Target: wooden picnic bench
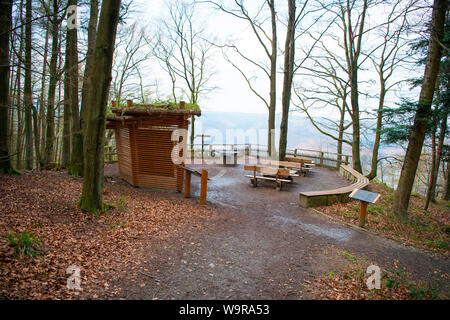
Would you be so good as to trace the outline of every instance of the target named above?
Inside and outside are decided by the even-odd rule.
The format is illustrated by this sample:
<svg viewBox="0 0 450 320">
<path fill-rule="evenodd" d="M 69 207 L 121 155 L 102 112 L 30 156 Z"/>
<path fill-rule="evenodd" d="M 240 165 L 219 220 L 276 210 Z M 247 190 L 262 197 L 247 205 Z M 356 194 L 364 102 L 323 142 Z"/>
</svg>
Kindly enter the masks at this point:
<svg viewBox="0 0 450 320">
<path fill-rule="evenodd" d="M 192 174 L 201 178 L 200 203 L 201 204 L 205 204 L 206 202 L 207 190 L 207 181 L 211 179 L 208 178 L 208 171 L 202 169 L 202 171 L 200 172 L 194 169 L 187 167 L 183 165 L 179 165 L 180 168 L 184 170 L 185 185 L 184 190 L 185 188 L 185 197 L 187 198 L 191 196 L 191 178 Z"/>
<path fill-rule="evenodd" d="M 250 178 L 253 186 L 257 188 L 257 183 L 258 179 L 261 180 L 276 181 L 276 189 L 280 192 L 284 183 L 288 183 L 292 182 L 292 176 L 291 178 L 292 173 L 290 169 L 286 168 L 277 168 L 264 166 L 252 165 L 245 165 L 243 169 L 253 171 L 253 175 L 245 175 L 245 177 Z M 261 175 L 257 175 L 257 172 L 263 174 Z"/>
<path fill-rule="evenodd" d="M 261 159 L 260 162 L 263 164 L 276 167 L 283 167 L 292 169 L 297 170 L 295 169 L 300 169 L 302 168 L 302 164 L 300 163 L 284 161 L 270 160 L 265 159 Z"/>
<path fill-rule="evenodd" d="M 295 163 L 300 164 L 300 167 L 299 172 L 300 172 L 304 175 L 305 175 L 311 171 L 313 166 L 314 166 L 313 161 L 310 159 L 301 158 L 293 157 L 286 157 L 285 159 L 286 161 L 285 162 L 291 163 Z"/>
</svg>

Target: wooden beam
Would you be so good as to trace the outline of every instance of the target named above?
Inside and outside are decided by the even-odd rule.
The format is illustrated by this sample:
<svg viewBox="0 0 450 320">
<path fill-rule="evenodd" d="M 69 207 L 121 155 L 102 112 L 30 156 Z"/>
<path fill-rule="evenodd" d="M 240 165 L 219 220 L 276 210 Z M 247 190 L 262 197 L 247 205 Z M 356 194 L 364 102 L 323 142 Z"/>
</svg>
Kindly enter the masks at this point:
<svg viewBox="0 0 450 320">
<path fill-rule="evenodd" d="M 368 203 L 364 201 L 361 201 L 360 211 L 359 224 L 360 227 L 364 227 L 367 213 L 367 209 Z"/>
<path fill-rule="evenodd" d="M 191 172 L 187 170 L 184 170 L 185 176 L 185 197 L 187 198 L 191 196 Z"/>
<path fill-rule="evenodd" d="M 202 170 L 201 177 L 201 185 L 200 200 L 200 204 L 202 205 L 206 204 L 207 190 L 208 175 L 208 171 L 204 170 Z"/>
</svg>

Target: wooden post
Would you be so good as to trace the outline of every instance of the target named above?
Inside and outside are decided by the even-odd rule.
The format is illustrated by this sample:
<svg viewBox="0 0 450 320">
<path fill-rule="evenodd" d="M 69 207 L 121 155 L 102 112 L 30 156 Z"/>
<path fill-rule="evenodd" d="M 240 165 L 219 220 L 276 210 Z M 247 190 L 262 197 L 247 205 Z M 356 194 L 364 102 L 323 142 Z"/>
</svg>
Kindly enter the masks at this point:
<svg viewBox="0 0 450 320">
<path fill-rule="evenodd" d="M 191 172 L 187 171 L 189 170 L 184 170 L 185 174 L 185 197 L 187 198 L 191 196 Z"/>
<path fill-rule="evenodd" d="M 257 162 L 259 165 L 259 158 L 260 160 L 259 155 L 259 143 L 257 146 L 257 152 L 256 150 L 257 156 Z"/>
<path fill-rule="evenodd" d="M 209 171 L 203 170 L 202 169 L 201 180 L 201 185 L 200 200 L 200 204 L 203 205 L 206 203 L 207 190 L 208 172 Z"/>
<path fill-rule="evenodd" d="M 276 189 L 277 191 L 281 191 L 281 182 L 278 181 L 279 175 L 279 171 L 277 171 L 276 176 Z"/>
<path fill-rule="evenodd" d="M 349 156 L 347 156 L 349 155 L 345 156 L 345 165 L 348 165 L 349 163 Z"/>
<path fill-rule="evenodd" d="M 324 152 L 320 152 L 320 165 L 323 165 L 324 157 Z"/>
<path fill-rule="evenodd" d="M 204 155 L 204 134 L 202 134 L 201 137 L 202 137 L 202 141 L 201 154 L 202 163 L 203 165 Z"/>
<path fill-rule="evenodd" d="M 361 201 L 360 214 L 359 221 L 359 225 L 360 227 L 364 227 L 367 213 L 367 207 L 368 203 L 364 201 Z"/>
<path fill-rule="evenodd" d="M 294 157 L 297 157 L 297 149 L 294 149 Z"/>
</svg>

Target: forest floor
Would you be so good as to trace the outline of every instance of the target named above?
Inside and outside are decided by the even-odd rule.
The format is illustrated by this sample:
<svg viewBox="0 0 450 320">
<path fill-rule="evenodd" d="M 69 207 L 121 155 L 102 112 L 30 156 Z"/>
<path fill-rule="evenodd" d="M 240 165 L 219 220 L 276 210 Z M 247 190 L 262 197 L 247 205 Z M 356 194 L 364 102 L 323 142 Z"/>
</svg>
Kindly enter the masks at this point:
<svg viewBox="0 0 450 320">
<path fill-rule="evenodd" d="M 450 265 L 442 245 L 429 244 L 429 252 L 334 221 L 311 210 L 298 207 L 298 192 L 338 187 L 348 183 L 331 170 L 318 168 L 308 176 L 295 178 L 294 183 L 279 193 L 270 184 L 252 188 L 241 166 L 230 168 L 209 165 L 208 205 L 198 205 L 199 181 L 193 179 L 193 198 L 185 199 L 178 193 L 131 187 L 117 176 L 117 166 L 107 166 L 104 199 L 111 206 L 107 213 L 97 216 L 81 212 L 77 205 L 81 193 L 82 179 L 68 176 L 66 171 L 47 171 L 26 173 L 22 176 L 0 176 L 0 297 L 8 299 L 369 299 L 387 299 L 448 298 Z M 366 268 L 372 264 L 379 265 L 383 275 L 382 289 L 369 291 L 365 286 Z M 67 268 L 72 265 L 80 268 L 81 290 L 67 290 Z M 376 215 L 370 214 L 367 226 L 369 230 Z M 442 206 L 445 212 L 448 218 L 448 207 Z"/>
</svg>

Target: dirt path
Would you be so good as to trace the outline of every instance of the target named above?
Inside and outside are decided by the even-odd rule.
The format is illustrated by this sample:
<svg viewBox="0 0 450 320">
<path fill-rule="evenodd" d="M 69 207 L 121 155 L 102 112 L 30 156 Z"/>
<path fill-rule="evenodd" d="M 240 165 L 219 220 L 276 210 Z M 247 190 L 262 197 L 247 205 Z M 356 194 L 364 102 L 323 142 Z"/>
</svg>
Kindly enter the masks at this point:
<svg viewBox="0 0 450 320">
<path fill-rule="evenodd" d="M 241 166 L 232 168 L 208 167 L 211 180 L 208 187 L 208 200 L 218 213 L 218 218 L 202 226 L 191 225 L 180 237 L 164 243 L 150 243 L 148 253 L 148 263 L 142 266 L 149 271 L 143 274 L 138 284 L 125 286 L 121 298 L 130 299 L 303 299 L 315 298 L 304 289 L 304 281 L 333 270 L 340 270 L 347 262 L 336 251 L 346 251 L 354 255 L 363 256 L 382 267 L 391 265 L 397 259 L 399 267 L 409 270 L 417 280 L 431 280 L 450 270 L 448 261 L 438 259 L 417 249 L 404 246 L 396 242 L 338 224 L 310 210 L 298 207 L 298 191 L 329 189 L 345 185 L 348 183 L 331 170 L 317 168 L 310 176 L 296 178 L 295 183 L 279 193 L 271 186 L 252 188 Z M 200 182 L 193 179 L 193 196 L 198 197 Z"/>
</svg>

